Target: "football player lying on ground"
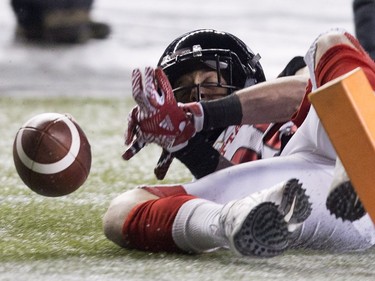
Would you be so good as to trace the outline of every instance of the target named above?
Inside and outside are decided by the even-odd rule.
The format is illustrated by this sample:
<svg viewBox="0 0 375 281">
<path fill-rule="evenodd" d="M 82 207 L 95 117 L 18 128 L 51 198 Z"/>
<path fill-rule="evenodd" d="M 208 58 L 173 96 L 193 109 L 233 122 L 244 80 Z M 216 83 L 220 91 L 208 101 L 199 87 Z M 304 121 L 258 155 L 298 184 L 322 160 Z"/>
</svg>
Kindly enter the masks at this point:
<svg viewBox="0 0 375 281">
<path fill-rule="evenodd" d="M 168 75 L 168 79 L 174 87 L 175 99 L 180 102 L 190 102 L 200 100 L 210 100 L 230 94 L 236 90 L 256 84 L 265 80 L 263 70 L 259 62 L 260 56 L 255 54 L 238 38 L 228 33 L 205 29 L 192 31 L 181 36 L 172 42 L 165 50 L 158 63 Z M 198 178 L 230 165 L 273 156 L 279 154 L 281 148 L 289 138 L 295 127 L 293 123 L 289 121 L 291 114 L 296 111 L 305 93 L 308 76 L 297 79 L 293 79 L 288 83 L 281 83 L 289 88 L 279 92 L 275 87 L 269 89 L 267 93 L 263 91 L 262 94 L 277 95 L 285 95 L 278 98 L 284 103 L 283 108 L 278 106 L 274 109 L 278 111 L 277 121 L 288 121 L 270 124 L 231 126 L 206 132 L 200 132 L 190 141 L 188 146 L 173 154 L 190 169 L 194 176 Z M 307 69 L 302 57 L 295 57 L 290 62 L 278 77 L 292 75 Z M 164 177 L 172 158 L 171 154 L 164 150 L 156 169 L 156 174 L 159 179 Z M 137 200 L 141 199 L 143 191 L 147 199 L 150 193 L 137 189 L 134 193 L 140 193 Z M 214 148 L 211 144 L 216 140 Z"/>
<path fill-rule="evenodd" d="M 329 186 L 332 181 L 336 155 L 314 110 L 310 108 L 306 119 L 282 151 L 281 156 L 237 165 L 214 173 L 188 184 L 143 189 L 150 192 L 149 200 L 139 200 L 130 192 L 125 193 L 113 200 L 104 218 L 105 233 L 109 239 L 124 247 L 153 251 L 177 251 L 197 253 L 221 247 L 228 247 L 235 252 L 242 255 L 274 256 L 289 248 L 306 248 L 338 251 L 367 249 L 373 245 L 375 238 L 373 225 L 368 215 L 355 222 L 345 222 L 330 215 L 325 206 Z M 158 68 L 155 75 L 162 99 L 154 88 L 154 72 L 147 68 L 145 92 L 143 89 L 139 70 L 134 71 L 133 92 L 138 105 L 131 115 L 127 144 L 131 143 L 136 128 L 137 136 L 135 142 L 140 147 L 146 142 L 155 142 L 172 152 L 180 149 L 197 132 L 222 126 L 237 125 L 241 123 L 257 123 L 264 110 L 254 119 L 253 111 L 248 109 L 257 106 L 247 102 L 252 94 L 274 86 L 274 82 L 264 82 L 215 101 L 187 104 L 178 108 L 166 78 Z M 305 58 L 310 70 L 310 78 L 314 89 L 339 76 L 357 67 L 362 67 L 374 88 L 375 84 L 374 63 L 352 36 L 343 31 L 337 30 L 321 35 L 312 45 Z M 158 126 L 159 122 L 150 123 L 151 119 L 163 119 L 172 109 L 175 114 L 170 115 L 174 130 L 170 132 Z M 297 180 L 292 178 L 299 178 L 312 202 L 311 216 L 307 197 Z M 271 106 L 276 101 L 268 99 Z M 309 108 L 301 107 L 300 113 Z"/>
</svg>

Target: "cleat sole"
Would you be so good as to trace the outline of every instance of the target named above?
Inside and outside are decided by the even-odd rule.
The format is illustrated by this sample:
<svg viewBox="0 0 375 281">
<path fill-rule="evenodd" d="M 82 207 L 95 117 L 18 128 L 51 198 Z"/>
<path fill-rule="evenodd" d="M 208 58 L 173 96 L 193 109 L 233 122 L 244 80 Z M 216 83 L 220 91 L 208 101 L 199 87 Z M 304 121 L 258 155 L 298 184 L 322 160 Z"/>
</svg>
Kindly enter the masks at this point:
<svg viewBox="0 0 375 281">
<path fill-rule="evenodd" d="M 288 223 L 295 224 L 304 222 L 308 218 L 311 213 L 312 207 L 311 209 L 311 204 L 309 201 L 309 197 L 306 193 L 305 189 L 302 188 L 302 184 L 296 179 L 291 179 L 285 185 L 283 193 L 283 197 L 279 206 L 279 211 L 282 215 L 286 216 L 290 212 L 292 211 L 292 214 L 288 222 Z"/>
<path fill-rule="evenodd" d="M 327 198 L 326 205 L 327 209 L 334 215 L 338 218 L 352 222 L 359 219 L 364 216 L 366 212 L 355 191 L 350 181 L 348 181 L 343 183 L 338 186 L 331 192 Z"/>
<path fill-rule="evenodd" d="M 265 202 L 260 204 L 251 211 L 244 221 L 240 229 L 233 237 L 233 245 L 237 251 L 239 253 L 244 256 L 250 256 L 271 257 L 279 255 L 287 249 L 289 245 L 287 224 L 284 219 L 284 216 L 278 211 L 278 207 L 273 203 L 269 202 Z"/>
</svg>

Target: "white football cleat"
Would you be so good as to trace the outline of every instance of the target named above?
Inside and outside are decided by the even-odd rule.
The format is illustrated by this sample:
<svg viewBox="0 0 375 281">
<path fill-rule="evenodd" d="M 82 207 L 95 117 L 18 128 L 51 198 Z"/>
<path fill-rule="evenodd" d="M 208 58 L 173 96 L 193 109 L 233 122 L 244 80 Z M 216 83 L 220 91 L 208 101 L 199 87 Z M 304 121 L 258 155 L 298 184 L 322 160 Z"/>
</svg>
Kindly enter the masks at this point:
<svg viewBox="0 0 375 281">
<path fill-rule="evenodd" d="M 219 219 L 220 225 L 229 241 L 230 248 L 239 255 L 244 256 L 251 256 L 272 257 L 280 254 L 286 250 L 289 246 L 289 238 L 290 232 L 294 231 L 303 221 L 307 219 L 311 212 L 311 204 L 302 186 L 297 179 L 292 179 L 265 190 L 239 200 L 232 201 L 224 205 Z"/>
</svg>

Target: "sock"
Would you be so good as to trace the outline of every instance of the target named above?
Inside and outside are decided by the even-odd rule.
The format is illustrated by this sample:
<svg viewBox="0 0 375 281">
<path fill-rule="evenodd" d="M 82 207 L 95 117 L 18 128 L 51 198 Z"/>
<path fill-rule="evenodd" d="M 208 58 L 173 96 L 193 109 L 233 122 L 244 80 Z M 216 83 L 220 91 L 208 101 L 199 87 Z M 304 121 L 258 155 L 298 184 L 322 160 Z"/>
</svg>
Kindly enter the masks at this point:
<svg viewBox="0 0 375 281">
<path fill-rule="evenodd" d="M 150 200 L 140 204 L 133 208 L 129 214 L 123 226 L 123 235 L 127 248 L 156 252 L 164 251 L 167 252 L 181 252 L 181 250 L 175 243 L 172 236 L 172 226 L 178 211 L 184 203 L 197 197 L 189 195 L 176 195 L 154 200 Z"/>
<path fill-rule="evenodd" d="M 221 232 L 219 228 L 219 220 L 220 212 L 223 206 L 213 202 L 202 199 L 193 199 L 183 204 L 180 208 L 175 218 L 172 230 L 172 235 L 175 242 L 178 247 L 189 253 L 196 253 L 208 251 L 227 246 L 227 240 Z"/>
</svg>

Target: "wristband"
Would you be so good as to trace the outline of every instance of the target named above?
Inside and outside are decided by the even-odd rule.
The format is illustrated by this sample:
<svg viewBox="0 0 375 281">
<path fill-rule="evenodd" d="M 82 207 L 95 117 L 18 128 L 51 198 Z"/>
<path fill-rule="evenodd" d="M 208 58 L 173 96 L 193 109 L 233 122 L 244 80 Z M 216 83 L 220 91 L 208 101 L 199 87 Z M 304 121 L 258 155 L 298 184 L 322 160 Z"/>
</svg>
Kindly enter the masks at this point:
<svg viewBox="0 0 375 281">
<path fill-rule="evenodd" d="M 232 94 L 227 97 L 211 101 L 202 101 L 201 103 L 204 113 L 204 117 L 203 130 L 213 130 L 219 128 L 225 128 L 232 125 L 240 125 L 242 120 L 242 107 L 239 98 L 236 94 Z"/>
</svg>

